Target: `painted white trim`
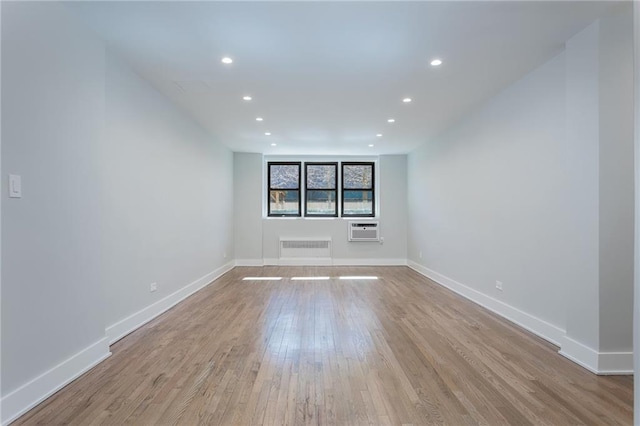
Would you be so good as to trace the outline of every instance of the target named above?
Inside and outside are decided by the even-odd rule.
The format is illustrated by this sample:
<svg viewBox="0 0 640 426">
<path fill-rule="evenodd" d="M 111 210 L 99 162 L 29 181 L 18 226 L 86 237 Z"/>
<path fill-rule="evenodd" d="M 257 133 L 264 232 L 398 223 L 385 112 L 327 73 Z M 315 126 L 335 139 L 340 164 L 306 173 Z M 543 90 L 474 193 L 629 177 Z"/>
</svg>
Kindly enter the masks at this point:
<svg viewBox="0 0 640 426">
<path fill-rule="evenodd" d="M 561 349 L 559 353 L 563 356 L 579 365 L 596 374 L 598 374 L 598 352 L 591 348 L 565 335 L 562 340 Z"/>
<path fill-rule="evenodd" d="M 367 258 L 362 259 L 340 258 L 333 258 L 333 265 L 338 266 L 407 266 L 407 260 L 405 259 Z"/>
<path fill-rule="evenodd" d="M 633 352 L 598 352 L 567 336 L 565 330 L 534 316 L 449 278 L 409 259 L 408 266 L 412 269 L 439 284 L 472 301 L 561 348 L 559 352 L 561 355 L 592 372 L 599 375 L 624 375 L 633 374 Z"/>
<path fill-rule="evenodd" d="M 231 261 L 171 294 L 131 315 L 107 327 L 106 333 L 111 345 L 171 308 L 180 302 L 214 281 L 235 267 L 235 262 Z"/>
<path fill-rule="evenodd" d="M 236 259 L 235 262 L 235 266 L 264 266 L 264 264 L 263 259 Z"/>
<path fill-rule="evenodd" d="M 407 259 L 398 259 L 354 258 L 284 258 L 280 259 L 276 258 L 265 258 L 263 261 L 263 265 L 274 266 L 278 265 L 281 266 L 407 266 Z M 245 266 L 255 266 L 253 265 L 242 265 Z"/>
<path fill-rule="evenodd" d="M 332 266 L 332 258 L 280 258 L 275 261 L 277 261 L 277 265 L 286 266 Z M 266 265 L 266 258 L 265 263 Z"/>
<path fill-rule="evenodd" d="M 633 374 L 633 352 L 599 352 L 565 335 L 562 343 L 562 347 L 559 353 L 567 358 L 580 365 L 592 372 L 599 375 L 629 375 Z"/>
<path fill-rule="evenodd" d="M 565 330 L 532 315 L 522 311 L 506 303 L 493 298 L 425 267 L 409 259 L 408 264 L 410 268 L 439 284 L 497 314 L 559 347 L 565 336 Z"/>
<path fill-rule="evenodd" d="M 108 339 L 105 337 L 85 348 L 39 376 L 6 395 L 1 399 L 2 413 L 1 425 L 7 425 L 86 372 L 110 356 Z"/>
<path fill-rule="evenodd" d="M 633 352 L 599 352 L 598 369 L 598 375 L 634 375 L 633 365 Z"/>
</svg>

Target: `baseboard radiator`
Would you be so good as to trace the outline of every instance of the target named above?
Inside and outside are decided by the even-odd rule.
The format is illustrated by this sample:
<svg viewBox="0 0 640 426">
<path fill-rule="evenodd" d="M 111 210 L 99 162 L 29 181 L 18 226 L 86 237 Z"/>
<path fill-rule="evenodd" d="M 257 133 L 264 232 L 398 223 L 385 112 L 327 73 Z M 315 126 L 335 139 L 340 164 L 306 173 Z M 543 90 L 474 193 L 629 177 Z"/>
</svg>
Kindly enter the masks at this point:
<svg viewBox="0 0 640 426">
<path fill-rule="evenodd" d="M 331 262 L 332 252 L 332 243 L 331 238 L 295 238 L 281 237 L 279 241 L 279 260 L 283 263 L 290 261 L 299 261 L 306 260 L 322 262 L 323 261 Z"/>
</svg>

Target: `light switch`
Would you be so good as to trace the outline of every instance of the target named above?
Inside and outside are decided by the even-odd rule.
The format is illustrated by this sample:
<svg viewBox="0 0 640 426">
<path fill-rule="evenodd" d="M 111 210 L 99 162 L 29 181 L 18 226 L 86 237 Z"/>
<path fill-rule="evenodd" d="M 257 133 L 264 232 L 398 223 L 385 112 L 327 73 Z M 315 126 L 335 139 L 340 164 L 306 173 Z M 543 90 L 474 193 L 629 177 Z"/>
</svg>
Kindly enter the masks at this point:
<svg viewBox="0 0 640 426">
<path fill-rule="evenodd" d="M 19 175 L 9 175 L 9 197 L 12 198 L 20 198 L 22 197 L 21 188 L 21 176 Z"/>
</svg>

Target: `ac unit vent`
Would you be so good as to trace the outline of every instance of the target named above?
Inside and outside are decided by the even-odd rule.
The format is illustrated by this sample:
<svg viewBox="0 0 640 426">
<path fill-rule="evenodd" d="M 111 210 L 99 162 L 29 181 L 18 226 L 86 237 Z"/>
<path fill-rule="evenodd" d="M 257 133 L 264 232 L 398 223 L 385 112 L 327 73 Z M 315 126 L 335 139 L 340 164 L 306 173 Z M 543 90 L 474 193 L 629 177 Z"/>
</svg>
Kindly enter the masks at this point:
<svg viewBox="0 0 640 426">
<path fill-rule="evenodd" d="M 379 221 L 368 221 L 366 222 L 349 222 L 348 235 L 348 241 L 379 241 Z"/>
</svg>

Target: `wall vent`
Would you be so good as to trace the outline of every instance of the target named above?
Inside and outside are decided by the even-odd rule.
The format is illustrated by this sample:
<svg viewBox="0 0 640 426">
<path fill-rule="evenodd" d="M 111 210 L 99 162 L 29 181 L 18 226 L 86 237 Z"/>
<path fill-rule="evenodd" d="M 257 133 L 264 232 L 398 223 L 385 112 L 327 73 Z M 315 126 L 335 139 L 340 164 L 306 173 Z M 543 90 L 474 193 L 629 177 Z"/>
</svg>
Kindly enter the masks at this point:
<svg viewBox="0 0 640 426">
<path fill-rule="evenodd" d="M 302 258 L 309 259 L 331 259 L 331 238 L 289 238 L 281 237 L 280 242 L 279 253 L 280 259 L 298 259 Z"/>
<path fill-rule="evenodd" d="M 369 221 L 363 222 L 357 221 L 359 222 L 349 222 L 348 231 L 348 241 L 379 241 L 379 221 Z"/>
</svg>

